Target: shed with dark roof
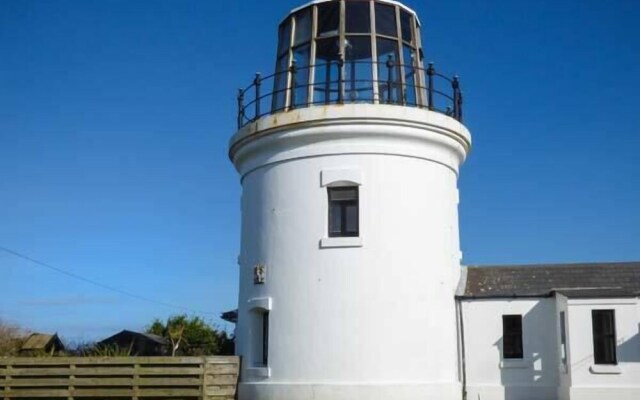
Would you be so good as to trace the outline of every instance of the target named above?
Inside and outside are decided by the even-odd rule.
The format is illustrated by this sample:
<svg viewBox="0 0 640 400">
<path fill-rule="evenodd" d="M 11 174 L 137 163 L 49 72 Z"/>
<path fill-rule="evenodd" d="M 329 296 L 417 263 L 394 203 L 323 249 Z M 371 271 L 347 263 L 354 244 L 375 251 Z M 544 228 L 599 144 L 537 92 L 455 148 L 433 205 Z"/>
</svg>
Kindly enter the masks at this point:
<svg viewBox="0 0 640 400">
<path fill-rule="evenodd" d="M 64 346 L 57 334 L 50 334 L 34 333 L 29 335 L 21 347 L 20 352 L 21 355 L 29 355 L 48 354 L 53 355 L 65 350 Z"/>
<path fill-rule="evenodd" d="M 118 349 L 127 350 L 130 356 L 163 356 L 168 354 L 169 342 L 164 338 L 157 335 L 132 331 L 124 330 L 98 343 L 99 347 L 114 347 Z"/>
</svg>

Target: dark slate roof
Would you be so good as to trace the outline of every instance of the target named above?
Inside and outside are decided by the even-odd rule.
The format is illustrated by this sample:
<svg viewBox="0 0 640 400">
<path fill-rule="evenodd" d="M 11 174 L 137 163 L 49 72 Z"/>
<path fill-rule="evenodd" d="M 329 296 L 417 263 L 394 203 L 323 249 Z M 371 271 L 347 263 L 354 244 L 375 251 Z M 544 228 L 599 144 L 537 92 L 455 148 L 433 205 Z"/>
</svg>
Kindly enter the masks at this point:
<svg viewBox="0 0 640 400">
<path fill-rule="evenodd" d="M 168 340 L 160 336 L 148 333 L 145 333 L 127 330 L 124 330 L 99 342 L 101 344 L 106 344 L 122 337 L 136 337 L 148 340 L 156 343 L 160 345 L 167 345 L 169 344 Z"/>
<path fill-rule="evenodd" d="M 626 263 L 599 263 L 565 264 L 517 265 L 491 266 L 470 266 L 466 268 L 466 282 L 464 286 L 464 292 L 458 297 L 465 298 L 541 297 L 552 296 L 555 292 L 570 297 L 594 298 L 601 297 L 633 297 L 640 296 L 640 262 L 628 262 Z"/>
</svg>

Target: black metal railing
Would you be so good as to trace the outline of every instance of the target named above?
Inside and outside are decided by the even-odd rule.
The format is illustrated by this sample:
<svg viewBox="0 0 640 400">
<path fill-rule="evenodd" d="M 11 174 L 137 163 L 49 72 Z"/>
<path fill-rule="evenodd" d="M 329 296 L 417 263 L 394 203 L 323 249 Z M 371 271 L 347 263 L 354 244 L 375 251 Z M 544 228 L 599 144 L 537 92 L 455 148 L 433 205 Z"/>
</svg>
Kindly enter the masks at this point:
<svg viewBox="0 0 640 400">
<path fill-rule="evenodd" d="M 289 69 L 266 76 L 257 73 L 251 85 L 244 89 L 239 89 L 237 98 L 238 106 L 237 124 L 239 129 L 263 116 L 316 105 L 355 103 L 387 104 L 422 108 L 443 113 L 462 122 L 462 110 L 463 98 L 458 77 L 449 78 L 437 72 L 433 63 L 429 63 L 426 69 L 397 64 L 390 58 L 385 62 L 332 60 L 319 64 L 301 67 L 294 62 Z M 263 91 L 265 83 L 274 89 L 268 92 Z M 314 83 L 309 83 L 311 74 L 315 75 Z M 376 68 L 378 79 L 372 77 Z M 317 79 L 323 72 L 325 76 Z"/>
</svg>

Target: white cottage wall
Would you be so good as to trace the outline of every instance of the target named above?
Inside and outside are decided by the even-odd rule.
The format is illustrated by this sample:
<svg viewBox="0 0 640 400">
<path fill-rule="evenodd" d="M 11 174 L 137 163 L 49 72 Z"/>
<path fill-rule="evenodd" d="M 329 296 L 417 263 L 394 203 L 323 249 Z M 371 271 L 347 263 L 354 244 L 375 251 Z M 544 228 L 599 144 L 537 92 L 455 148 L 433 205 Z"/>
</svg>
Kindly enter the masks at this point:
<svg viewBox="0 0 640 400">
<path fill-rule="evenodd" d="M 467 386 L 468 399 L 479 400 L 552 400 L 557 398 L 558 378 L 558 355 L 555 318 L 556 312 L 555 300 L 550 298 L 538 299 L 488 299 L 462 300 L 465 335 Z M 524 356 L 522 360 L 503 360 L 502 355 L 502 315 L 519 314 L 523 316 L 523 342 Z"/>
<path fill-rule="evenodd" d="M 570 400 L 635 400 L 640 399 L 640 324 L 638 298 L 633 299 L 568 299 L 568 323 L 570 327 L 570 367 L 571 379 Z M 592 310 L 610 309 L 615 310 L 618 366 L 594 365 L 593 353 Z"/>
</svg>

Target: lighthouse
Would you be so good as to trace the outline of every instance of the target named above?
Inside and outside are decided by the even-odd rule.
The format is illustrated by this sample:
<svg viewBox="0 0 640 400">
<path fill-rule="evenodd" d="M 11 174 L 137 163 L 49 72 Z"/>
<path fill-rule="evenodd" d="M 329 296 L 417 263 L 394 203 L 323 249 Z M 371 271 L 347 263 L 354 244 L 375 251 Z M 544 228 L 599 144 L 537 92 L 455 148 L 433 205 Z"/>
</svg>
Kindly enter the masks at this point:
<svg viewBox="0 0 640 400">
<path fill-rule="evenodd" d="M 240 176 L 242 221 L 236 351 L 242 358 L 239 400 L 357 400 L 462 399 L 461 355 L 455 297 L 461 269 L 458 218 L 458 174 L 472 143 L 470 134 L 462 122 L 462 93 L 458 78 L 443 76 L 433 64 L 425 62 L 420 32 L 421 23 L 415 12 L 395 0 L 318 0 L 293 10 L 280 22 L 274 73 L 253 76 L 251 85 L 238 91 L 238 130 L 230 140 L 229 155 Z"/>
</svg>

